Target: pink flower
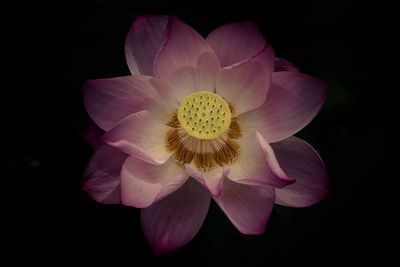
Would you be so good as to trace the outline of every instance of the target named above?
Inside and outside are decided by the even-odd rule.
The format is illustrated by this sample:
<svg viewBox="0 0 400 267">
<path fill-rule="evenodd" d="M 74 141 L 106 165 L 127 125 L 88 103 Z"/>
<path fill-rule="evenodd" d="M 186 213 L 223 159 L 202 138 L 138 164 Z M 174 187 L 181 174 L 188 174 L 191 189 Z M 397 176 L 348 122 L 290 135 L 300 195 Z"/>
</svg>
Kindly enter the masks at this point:
<svg viewBox="0 0 400 267">
<path fill-rule="evenodd" d="M 157 254 L 166 254 L 187 244 L 198 232 L 206 216 L 212 198 L 221 208 L 238 230 L 245 234 L 260 234 L 264 232 L 270 215 L 275 203 L 293 207 L 305 207 L 316 203 L 328 195 L 328 179 L 324 165 L 318 154 L 309 144 L 293 135 L 307 125 L 319 111 L 324 101 L 327 91 L 327 84 L 307 74 L 300 73 L 294 65 L 282 59 L 275 58 L 274 53 L 254 23 L 250 22 L 228 24 L 215 30 L 204 39 L 190 27 L 175 17 L 155 16 L 143 16 L 136 19 L 127 37 L 125 46 L 126 58 L 132 76 L 87 81 L 84 87 L 84 99 L 86 108 L 93 121 L 106 132 L 103 136 L 104 145 L 99 148 L 91 159 L 85 175 L 84 188 L 96 201 L 113 204 L 120 203 L 142 209 L 141 218 L 144 234 Z"/>
</svg>

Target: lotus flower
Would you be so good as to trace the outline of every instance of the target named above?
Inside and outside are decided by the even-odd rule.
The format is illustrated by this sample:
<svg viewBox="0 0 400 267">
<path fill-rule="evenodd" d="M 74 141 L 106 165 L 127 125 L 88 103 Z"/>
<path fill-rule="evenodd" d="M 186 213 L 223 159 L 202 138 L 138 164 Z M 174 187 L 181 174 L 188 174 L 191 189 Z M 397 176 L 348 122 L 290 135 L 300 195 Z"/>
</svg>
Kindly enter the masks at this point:
<svg viewBox="0 0 400 267">
<path fill-rule="evenodd" d="M 294 65 L 282 59 L 275 58 L 273 50 L 253 22 L 232 23 L 216 29 L 204 38 L 189 26 L 173 16 L 143 16 L 136 19 L 127 37 L 125 45 L 126 60 L 132 75 L 108 79 L 88 80 L 84 86 L 84 102 L 88 113 L 94 122 L 104 130 L 103 143 L 90 160 L 84 179 L 84 189 L 97 201 L 109 204 L 119 203 L 141 209 L 141 222 L 145 236 L 157 255 L 165 255 L 187 244 L 198 232 L 207 214 L 211 199 L 215 201 L 237 229 L 243 234 L 256 235 L 264 232 L 275 203 L 292 207 L 305 207 L 316 203 L 328 195 L 328 179 L 324 165 L 318 154 L 309 144 L 293 135 L 307 125 L 319 111 L 324 101 L 327 91 L 327 84 L 309 75 L 300 73 Z"/>
</svg>

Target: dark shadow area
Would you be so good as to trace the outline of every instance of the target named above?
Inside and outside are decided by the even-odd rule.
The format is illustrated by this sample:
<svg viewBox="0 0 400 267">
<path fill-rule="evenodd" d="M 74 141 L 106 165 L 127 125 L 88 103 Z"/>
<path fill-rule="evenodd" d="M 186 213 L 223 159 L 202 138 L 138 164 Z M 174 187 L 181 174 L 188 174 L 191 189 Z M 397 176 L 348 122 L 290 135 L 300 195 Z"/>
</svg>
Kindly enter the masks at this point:
<svg viewBox="0 0 400 267">
<path fill-rule="evenodd" d="M 5 191 L 7 222 L 14 224 L 10 218 L 18 217 L 18 234 L 23 233 L 21 237 L 10 237 L 16 248 L 41 244 L 49 248 L 36 255 L 40 257 L 55 250 L 58 259 L 72 260 L 76 263 L 113 262 L 115 267 L 124 261 L 133 266 L 148 266 L 191 265 L 214 266 L 218 264 L 242 264 L 248 266 L 274 266 L 296 263 L 325 265 L 336 262 L 367 262 L 371 260 L 386 261 L 393 257 L 396 230 L 395 184 L 399 150 L 397 126 L 393 114 L 400 101 L 395 96 L 397 88 L 382 76 L 382 68 L 389 71 L 393 67 L 382 60 L 391 57 L 384 20 L 376 21 L 379 16 L 386 17 L 378 9 L 359 1 L 301 1 L 293 3 L 277 1 L 261 5 L 249 1 L 220 4 L 204 1 L 182 3 L 165 1 L 100 1 L 65 2 L 54 8 L 50 18 L 63 22 L 51 28 L 52 19 L 33 27 L 47 26 L 45 31 L 29 32 L 22 53 L 32 53 L 34 59 L 21 63 L 15 73 L 26 71 L 27 75 L 16 75 L 13 85 L 23 89 L 10 93 L 19 100 L 18 106 L 5 110 L 18 115 L 18 120 L 4 118 L 12 132 L 7 134 L 0 161 L 4 174 L 2 185 Z M 129 75 L 124 54 L 124 39 L 135 17 L 143 14 L 174 14 L 205 36 L 212 30 L 226 23 L 251 19 L 258 22 L 266 38 L 273 45 L 277 56 L 287 59 L 296 64 L 301 71 L 318 77 L 329 82 L 329 95 L 321 112 L 298 136 L 306 140 L 318 150 L 327 166 L 332 183 L 332 197 L 310 208 L 298 209 L 276 206 L 269 223 L 267 233 L 260 236 L 244 236 L 236 230 L 214 203 L 201 230 L 189 245 L 164 258 L 157 258 L 147 243 L 140 228 L 139 210 L 127 207 L 101 205 L 90 199 L 81 189 L 82 175 L 93 151 L 83 138 L 90 120 L 84 109 L 81 93 L 81 86 L 84 80 Z M 24 112 L 14 111 L 16 107 L 24 107 Z M 28 196 L 28 200 L 22 200 L 21 195 Z M 36 238 L 28 238 L 32 233 Z"/>
</svg>

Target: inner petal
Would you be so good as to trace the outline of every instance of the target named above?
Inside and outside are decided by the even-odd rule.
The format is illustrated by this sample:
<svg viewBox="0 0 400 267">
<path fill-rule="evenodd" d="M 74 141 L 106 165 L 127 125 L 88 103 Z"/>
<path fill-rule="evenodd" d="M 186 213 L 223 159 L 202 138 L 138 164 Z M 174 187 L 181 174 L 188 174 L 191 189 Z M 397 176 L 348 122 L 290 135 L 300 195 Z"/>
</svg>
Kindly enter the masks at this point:
<svg viewBox="0 0 400 267">
<path fill-rule="evenodd" d="M 189 135 L 202 140 L 210 140 L 222 136 L 229 128 L 232 117 L 229 105 L 221 96 L 208 91 L 198 91 L 188 96 L 182 100 L 178 109 L 177 118 L 182 128 L 184 128 Z"/>
</svg>

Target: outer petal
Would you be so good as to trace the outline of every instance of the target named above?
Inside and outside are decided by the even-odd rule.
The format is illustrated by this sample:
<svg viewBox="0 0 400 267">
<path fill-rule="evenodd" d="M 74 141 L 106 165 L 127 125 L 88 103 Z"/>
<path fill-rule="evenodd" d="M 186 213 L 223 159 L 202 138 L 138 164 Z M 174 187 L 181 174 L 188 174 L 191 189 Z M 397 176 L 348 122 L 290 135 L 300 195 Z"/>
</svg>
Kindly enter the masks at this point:
<svg viewBox="0 0 400 267">
<path fill-rule="evenodd" d="M 111 146 L 116 147 L 122 151 L 152 164 L 160 164 L 166 162 L 170 155 L 165 148 L 164 139 L 165 139 L 165 135 L 170 128 L 153 117 L 149 111 L 141 111 L 131 115 L 122 121 L 115 127 L 108 132 L 103 137 L 104 141 Z"/>
<path fill-rule="evenodd" d="M 261 51 L 266 44 L 266 42 L 256 23 L 248 20 L 247 22 L 231 23 L 218 28 L 209 34 L 206 39 L 212 47 L 220 62 L 222 67 L 225 67 L 253 57 Z"/>
<path fill-rule="evenodd" d="M 224 167 L 219 167 L 214 169 L 210 171 L 204 172 L 199 170 L 192 164 L 186 164 L 185 167 L 186 171 L 190 176 L 194 178 L 210 191 L 211 195 L 215 197 L 219 197 L 220 196 L 222 192 L 223 184 L 224 179 L 229 172 L 229 169 Z"/>
<path fill-rule="evenodd" d="M 298 68 L 292 63 L 284 59 L 280 58 L 275 58 L 274 62 L 275 64 L 275 72 L 283 71 L 300 72 Z"/>
<path fill-rule="evenodd" d="M 193 92 L 201 90 L 207 90 L 212 91 L 215 87 L 215 80 L 220 67 L 218 60 L 208 42 L 189 26 L 174 17 L 170 17 L 167 28 L 163 38 L 162 44 L 155 60 L 154 67 L 155 76 L 163 80 L 169 81 L 177 94 L 178 101 L 187 95 Z"/>
<path fill-rule="evenodd" d="M 179 188 L 187 180 L 188 176 L 183 168 L 177 165 L 171 157 L 166 163 L 159 165 L 155 165 L 147 163 L 139 159 L 130 156 L 123 165 L 121 173 L 121 202 L 125 205 L 133 206 L 138 208 L 142 208 L 150 206 L 153 203 L 165 197 Z"/>
<path fill-rule="evenodd" d="M 224 189 L 220 198 L 214 198 L 214 199 L 239 231 L 244 234 L 260 234 L 264 232 L 269 218 L 274 206 L 274 190 L 270 187 L 262 187 L 239 184 L 227 179 L 225 179 Z"/>
<path fill-rule="evenodd" d="M 125 53 L 128 66 L 133 75 L 146 75 L 153 76 L 153 63 L 161 42 L 162 37 L 168 22 L 168 16 L 147 15 L 149 16 L 141 16 L 137 17 L 128 34 L 125 43 Z"/>
<path fill-rule="evenodd" d="M 274 153 L 272 149 L 259 133 L 255 133 L 239 140 L 240 150 L 239 158 L 230 168 L 230 173 L 228 174 L 228 178 L 238 183 L 262 186 L 282 187 L 295 182 L 286 175 L 279 165 Z"/>
<path fill-rule="evenodd" d="M 127 76 L 108 79 L 89 80 L 84 85 L 83 89 L 85 106 L 90 116 L 97 125 L 106 131 L 112 128 L 121 120 L 131 114 L 144 109 L 149 105 L 156 96 L 156 91 L 152 85 L 150 77 L 140 76 Z"/>
<path fill-rule="evenodd" d="M 104 135 L 105 131 L 100 128 L 92 121 L 88 121 L 84 134 L 84 140 L 91 146 L 93 150 L 96 150 L 102 146 L 104 142 L 102 140 L 102 136 Z"/>
<path fill-rule="evenodd" d="M 272 48 L 267 45 L 264 49 L 246 63 L 241 64 L 222 69 L 217 79 L 216 88 L 216 92 L 222 96 L 234 107 L 235 115 L 239 115 L 247 111 L 252 110 L 262 105 L 265 101 L 271 80 L 271 74 L 274 68 L 273 61 L 274 57 Z"/>
<path fill-rule="evenodd" d="M 271 144 L 274 150 L 281 166 L 289 175 L 296 179 L 296 182 L 281 189 L 276 189 L 276 203 L 287 206 L 296 207 L 305 207 L 315 204 L 329 195 L 329 181 L 325 167 L 317 152 L 306 142 L 296 137 L 292 137 L 277 143 Z"/>
<path fill-rule="evenodd" d="M 120 203 L 120 174 L 122 165 L 128 155 L 114 148 L 107 146 L 101 146 L 92 157 L 85 172 L 83 184 L 82 185 L 84 190 L 94 199 L 99 202 L 107 204 L 116 204 Z"/>
<path fill-rule="evenodd" d="M 182 187 L 173 194 L 147 208 L 143 209 L 141 215 L 142 226 L 144 233 L 150 244 L 158 255 L 165 255 L 187 244 L 196 234 L 199 230 L 207 214 L 211 198 L 207 192 L 193 179 L 189 179 Z"/>
<path fill-rule="evenodd" d="M 308 124 L 316 115 L 322 106 L 327 93 L 327 84 L 324 82 L 309 75 L 292 72 L 275 72 L 272 76 L 273 81 L 267 98 L 265 102 L 262 106 L 255 110 L 242 114 L 239 118 L 243 132 L 245 135 L 258 130 L 269 143 L 280 141 L 296 133 Z"/>
</svg>

